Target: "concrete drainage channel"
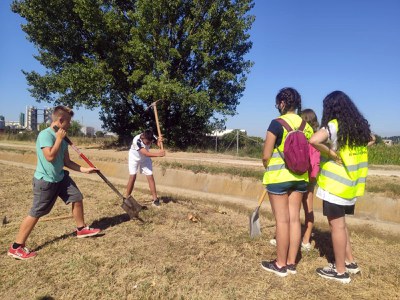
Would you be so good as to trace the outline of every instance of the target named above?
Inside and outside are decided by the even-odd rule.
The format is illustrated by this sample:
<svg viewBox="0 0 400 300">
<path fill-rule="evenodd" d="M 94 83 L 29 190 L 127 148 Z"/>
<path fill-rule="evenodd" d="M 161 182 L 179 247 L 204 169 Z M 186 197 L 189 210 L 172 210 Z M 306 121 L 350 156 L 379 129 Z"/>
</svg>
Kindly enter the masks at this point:
<svg viewBox="0 0 400 300">
<path fill-rule="evenodd" d="M 261 181 L 233 176 L 226 176 L 198 173 L 196 174 L 191 171 L 183 170 L 159 168 L 155 165 L 154 172 L 158 189 L 161 193 L 165 193 L 188 198 L 200 198 L 233 203 L 243 205 L 252 209 L 257 206 L 257 200 L 263 189 Z M 395 199 L 387 198 L 377 195 L 367 194 L 360 199 L 356 206 L 356 216 L 365 220 L 391 222 L 396 226 L 400 225 L 400 199 Z M 112 162 L 97 162 L 93 161 L 96 165 L 109 180 L 116 184 L 120 184 L 125 185 L 128 177 L 128 172 L 126 164 Z M 34 167 L 36 163 L 36 155 L 31 152 L 20 153 L 0 150 L 0 162 L 22 166 L 27 165 Z M 138 176 L 137 188 L 147 190 L 147 182 L 145 176 Z M 314 203 L 316 212 L 321 212 L 321 200 L 315 199 Z M 270 205 L 263 204 L 263 209 L 270 210 Z"/>
</svg>

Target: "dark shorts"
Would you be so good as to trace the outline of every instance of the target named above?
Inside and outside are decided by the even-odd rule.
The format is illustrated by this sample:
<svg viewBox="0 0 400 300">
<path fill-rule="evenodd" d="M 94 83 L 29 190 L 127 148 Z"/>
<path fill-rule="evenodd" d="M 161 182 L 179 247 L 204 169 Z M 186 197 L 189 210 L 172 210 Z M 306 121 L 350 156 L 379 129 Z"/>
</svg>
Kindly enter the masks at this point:
<svg viewBox="0 0 400 300">
<path fill-rule="evenodd" d="M 298 192 L 303 193 L 307 192 L 307 185 L 308 185 L 306 181 L 302 180 L 303 181 L 292 181 L 284 182 L 280 183 L 268 184 L 266 186 L 267 191 L 272 194 L 281 195 L 291 192 Z"/>
<path fill-rule="evenodd" d="M 327 201 L 323 201 L 323 215 L 329 217 L 342 217 L 346 215 L 354 215 L 355 205 L 339 205 L 328 202 Z"/>
<path fill-rule="evenodd" d="M 83 197 L 81 193 L 73 180 L 69 176 L 69 172 L 65 171 L 64 177 L 62 181 L 55 183 L 48 182 L 41 179 L 33 178 L 33 191 L 34 195 L 32 208 L 31 209 L 29 215 L 33 217 L 38 218 L 45 215 L 49 213 L 54 205 L 58 196 L 63 200 L 65 204 L 82 201 Z"/>
</svg>

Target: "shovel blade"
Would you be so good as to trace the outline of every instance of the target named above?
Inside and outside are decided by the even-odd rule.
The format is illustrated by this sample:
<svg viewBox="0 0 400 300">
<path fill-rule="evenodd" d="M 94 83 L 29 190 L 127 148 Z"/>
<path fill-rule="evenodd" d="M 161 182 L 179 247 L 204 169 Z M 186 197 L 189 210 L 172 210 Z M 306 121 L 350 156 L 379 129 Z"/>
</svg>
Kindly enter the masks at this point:
<svg viewBox="0 0 400 300">
<path fill-rule="evenodd" d="M 128 197 L 123 199 L 123 202 L 121 206 L 128 215 L 129 215 L 130 219 L 138 218 L 139 216 L 139 212 L 145 207 L 143 207 L 131 196 Z"/>
<path fill-rule="evenodd" d="M 260 225 L 259 214 L 259 210 L 260 206 L 258 206 L 255 211 L 251 214 L 250 219 L 250 237 L 253 238 L 261 235 Z"/>
</svg>

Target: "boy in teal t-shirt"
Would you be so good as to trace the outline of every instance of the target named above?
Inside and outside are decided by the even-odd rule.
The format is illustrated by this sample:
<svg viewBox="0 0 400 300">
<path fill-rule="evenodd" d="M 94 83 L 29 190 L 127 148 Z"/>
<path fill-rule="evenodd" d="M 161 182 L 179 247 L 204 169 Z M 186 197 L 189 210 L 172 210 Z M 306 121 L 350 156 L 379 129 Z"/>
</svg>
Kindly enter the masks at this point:
<svg viewBox="0 0 400 300">
<path fill-rule="evenodd" d="M 40 218 L 50 212 L 58 196 L 67 204 L 72 203 L 72 213 L 77 226 L 76 233 L 78 238 L 97 235 L 101 229 L 87 227 L 84 220 L 83 205 L 83 197 L 75 183 L 70 177 L 68 171 L 64 170 L 64 167 L 83 173 L 92 173 L 98 171 L 96 168 L 87 167 L 83 167 L 70 160 L 67 143 L 64 139 L 66 132 L 70 125 L 71 119 L 73 115 L 73 111 L 67 107 L 63 106 L 57 106 L 54 110 L 50 127 L 40 132 L 36 141 L 37 165 L 34 175 L 33 182 L 33 204 L 28 216 L 23 220 L 14 243 L 10 247 L 8 251 L 8 255 L 14 258 L 22 260 L 32 258 L 36 256 L 36 252 L 30 251 L 25 245 L 26 240 Z M 56 133 L 55 127 L 56 125 L 59 129 Z"/>
<path fill-rule="evenodd" d="M 41 148 L 51 147 L 55 144 L 56 138 L 56 134 L 53 128 L 49 127 L 39 133 L 36 143 L 37 163 L 36 172 L 35 170 L 34 177 L 37 179 L 42 179 L 48 182 L 59 182 L 63 179 L 64 175 L 64 154 L 68 147 L 67 141 L 63 140 L 62 139 L 60 151 L 59 150 L 55 158 L 52 162 L 47 161 Z"/>
</svg>

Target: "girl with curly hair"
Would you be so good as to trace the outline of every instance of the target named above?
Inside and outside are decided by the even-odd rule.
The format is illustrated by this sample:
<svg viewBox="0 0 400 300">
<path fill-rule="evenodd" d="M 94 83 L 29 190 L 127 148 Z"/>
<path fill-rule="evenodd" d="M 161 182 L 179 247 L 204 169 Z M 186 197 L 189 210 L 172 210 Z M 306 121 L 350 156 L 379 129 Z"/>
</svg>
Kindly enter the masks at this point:
<svg viewBox="0 0 400 300">
<path fill-rule="evenodd" d="M 310 144 L 321 152 L 320 172 L 317 178 L 318 189 L 316 194 L 323 202 L 323 213 L 327 218 L 330 226 L 335 262 L 324 268 L 318 268 L 316 271 L 321 277 L 347 283 L 351 281 L 349 273 L 357 274 L 360 270 L 352 254 L 348 230 L 346 226 L 345 215 L 353 215 L 356 199 L 364 194 L 368 165 L 368 159 L 367 146 L 374 142 L 374 138 L 371 133 L 370 126 L 368 122 L 359 111 L 348 95 L 341 91 L 334 91 L 325 97 L 323 101 L 323 111 L 320 130 L 315 133 L 310 140 Z"/>
</svg>

